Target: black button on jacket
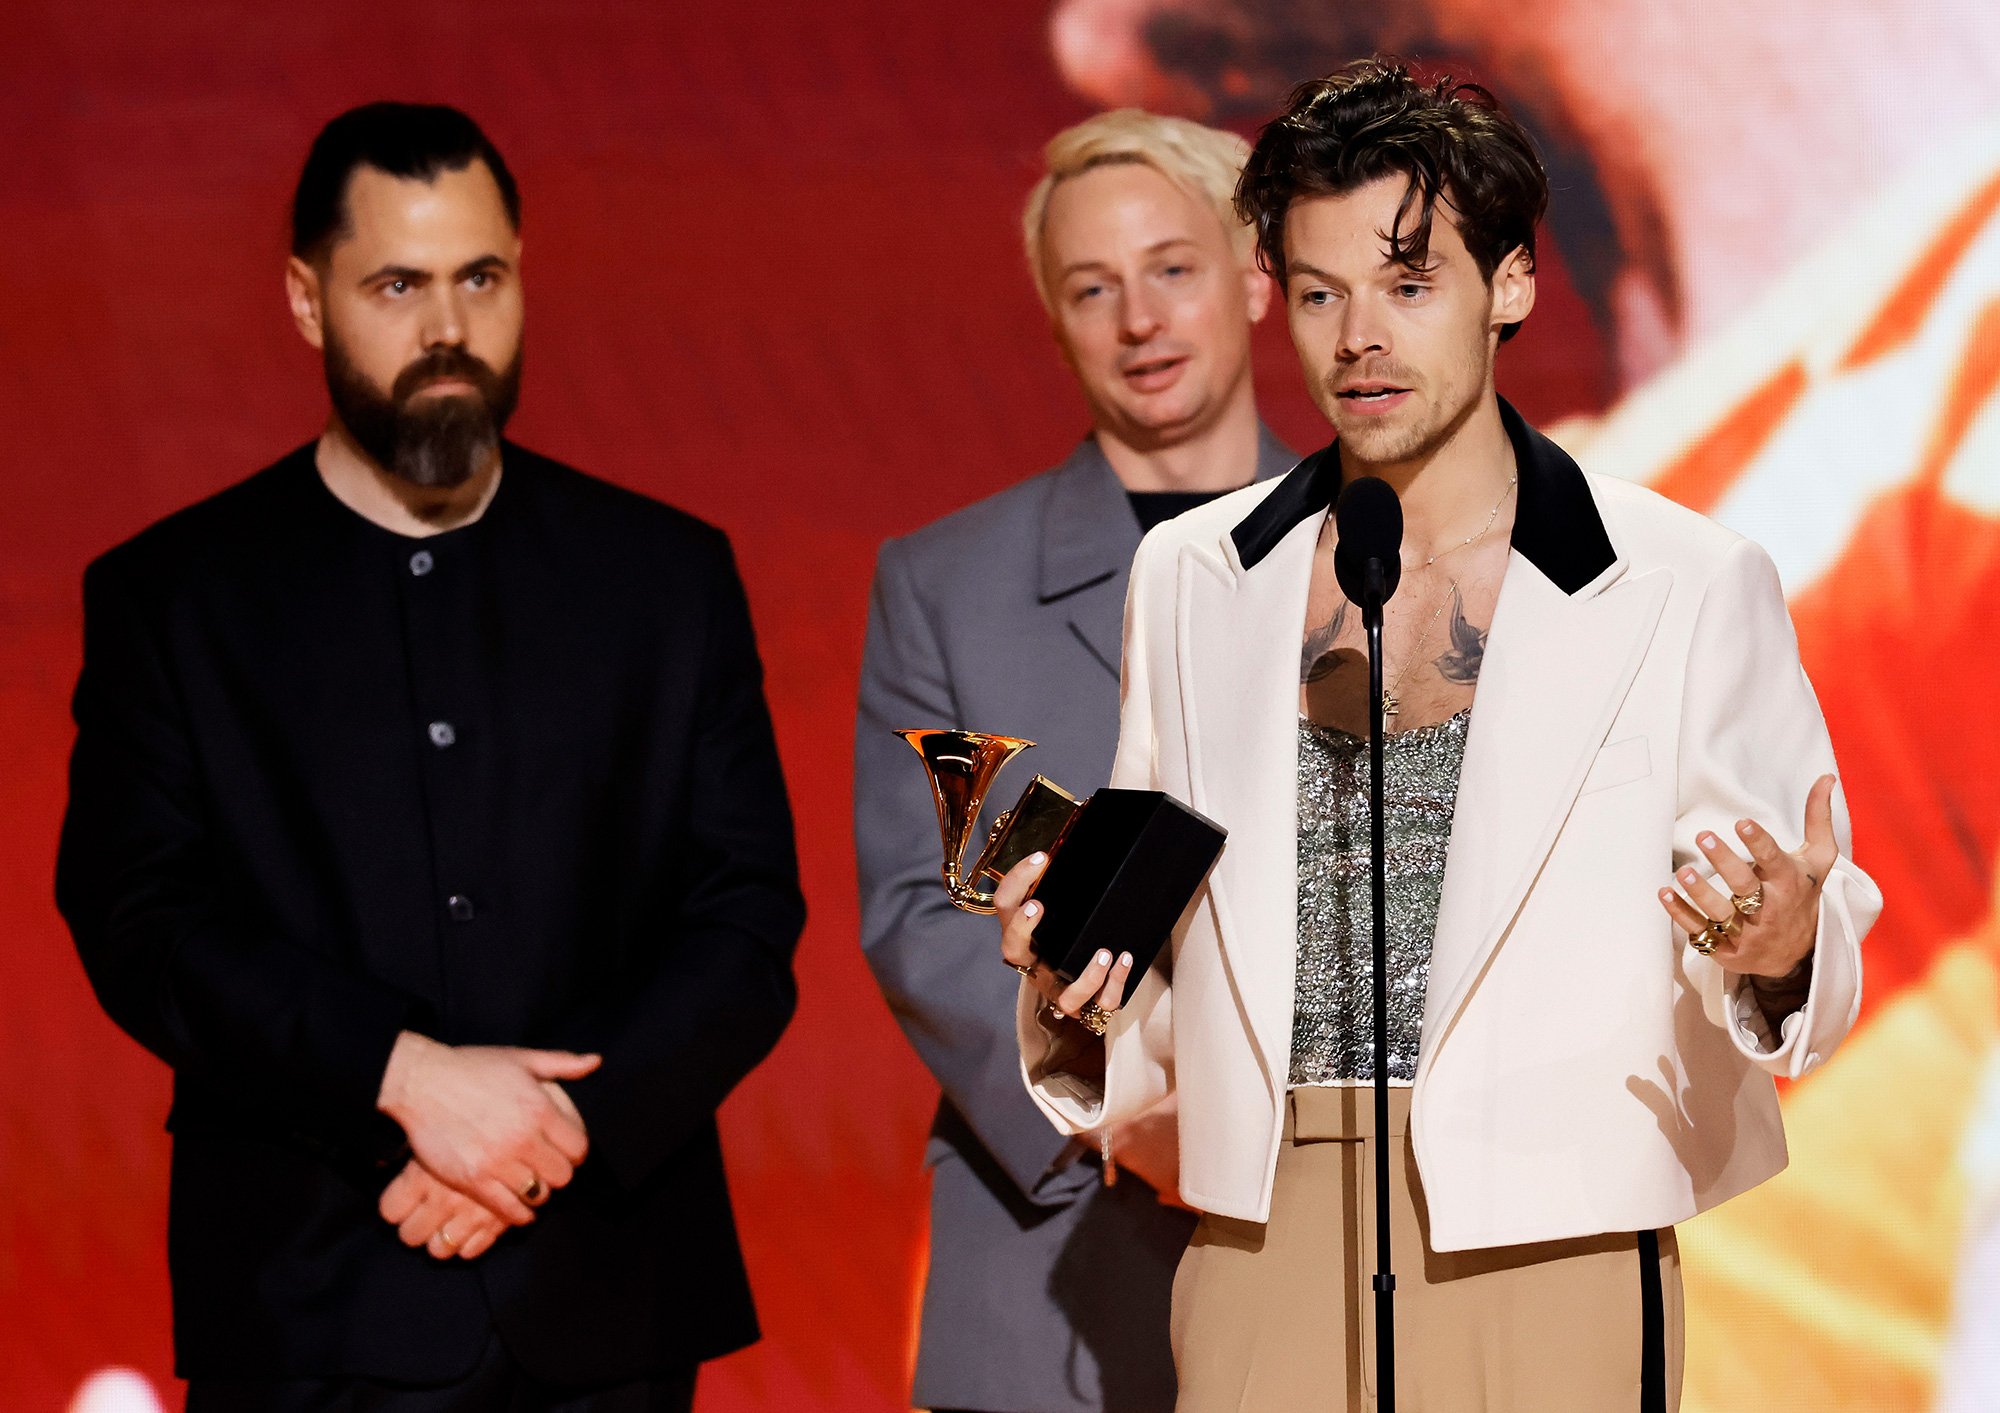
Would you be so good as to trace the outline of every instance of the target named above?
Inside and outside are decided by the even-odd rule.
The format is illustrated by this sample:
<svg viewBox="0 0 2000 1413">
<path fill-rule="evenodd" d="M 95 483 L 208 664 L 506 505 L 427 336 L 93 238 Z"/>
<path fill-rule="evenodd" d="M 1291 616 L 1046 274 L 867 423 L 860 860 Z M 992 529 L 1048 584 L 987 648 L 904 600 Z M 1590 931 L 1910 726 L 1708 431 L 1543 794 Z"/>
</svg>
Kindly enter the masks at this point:
<svg viewBox="0 0 2000 1413">
<path fill-rule="evenodd" d="M 179 1373 L 185 1377 L 363 1376 L 416 1383 L 449 1382 L 472 1369 L 493 1327 L 531 1374 L 562 1385 L 594 1385 L 677 1369 L 754 1341 L 757 1327 L 734 1233 L 713 1113 L 724 1096 L 773 1046 L 796 1004 L 791 958 L 803 921 L 792 829 L 746 604 L 725 536 L 691 517 L 509 445 L 497 494 L 478 523 L 418 542 L 383 531 L 340 505 L 317 477 L 310 448 L 153 527 L 94 563 L 85 575 L 85 655 L 56 891 L 93 985 L 110 1016 L 175 1069 L 170 1253 Z M 523 1044 L 603 1053 L 600 1072 L 567 1086 L 588 1126 L 592 1151 L 572 1184 L 476 1262 L 440 1261 L 403 1247 L 374 1204 L 402 1160 L 400 1132 L 373 1107 L 390 1048 L 404 1027 L 456 1044 Z"/>
</svg>

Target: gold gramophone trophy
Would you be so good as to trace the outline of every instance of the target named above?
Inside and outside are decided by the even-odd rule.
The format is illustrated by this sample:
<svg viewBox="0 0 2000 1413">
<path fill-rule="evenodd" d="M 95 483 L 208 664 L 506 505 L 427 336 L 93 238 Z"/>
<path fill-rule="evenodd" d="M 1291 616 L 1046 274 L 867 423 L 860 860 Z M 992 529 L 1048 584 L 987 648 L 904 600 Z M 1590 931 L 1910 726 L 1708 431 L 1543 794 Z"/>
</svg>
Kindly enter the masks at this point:
<svg viewBox="0 0 2000 1413">
<path fill-rule="evenodd" d="M 942 876 L 950 901 L 968 912 L 994 914 L 993 894 L 976 886 L 983 878 L 996 885 L 1014 865 L 1036 851 L 1052 852 L 1080 810 L 1073 796 L 1037 773 L 1013 808 L 998 816 L 968 877 L 960 873 L 963 856 L 983 803 L 999 770 L 1019 752 L 1035 744 L 1019 738 L 953 730 L 933 729 L 897 731 L 922 757 L 932 788 L 944 849 Z"/>
<path fill-rule="evenodd" d="M 963 854 L 993 780 L 1009 759 L 1034 743 L 1019 738 L 954 730 L 897 731 L 921 755 L 931 784 L 944 850 L 942 876 L 950 901 L 968 912 L 994 914 L 993 894 L 977 886 L 985 879 L 996 885 L 1016 863 L 1039 850 L 1050 856 L 1031 893 L 1045 906 L 1032 939 L 1037 956 L 1065 982 L 1074 982 L 1101 949 L 1134 956 L 1125 991 L 1128 1000 L 1220 854 L 1227 832 L 1162 791 L 1105 787 L 1082 802 L 1037 774 L 1012 809 L 999 816 L 969 874 L 961 873 Z M 1101 1035 L 1103 1022 L 1085 1016 L 1085 1023 Z"/>
</svg>

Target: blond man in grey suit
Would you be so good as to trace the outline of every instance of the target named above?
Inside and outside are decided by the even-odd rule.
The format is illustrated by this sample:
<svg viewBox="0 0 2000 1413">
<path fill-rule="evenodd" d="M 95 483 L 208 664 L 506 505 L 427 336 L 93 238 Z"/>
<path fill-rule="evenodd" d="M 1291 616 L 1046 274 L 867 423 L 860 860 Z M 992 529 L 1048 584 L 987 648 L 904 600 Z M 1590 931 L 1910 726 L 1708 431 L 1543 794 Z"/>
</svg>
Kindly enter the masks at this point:
<svg viewBox="0 0 2000 1413">
<path fill-rule="evenodd" d="M 999 932 L 991 919 L 956 911 L 939 885 L 939 841 L 924 773 L 894 729 L 946 725 L 1037 740 L 1032 766 L 1081 795 L 1107 782 L 1117 737 L 1120 634 L 1128 567 L 1145 528 L 1224 492 L 1287 471 L 1298 459 L 1260 424 L 1252 391 L 1250 333 L 1273 293 L 1230 202 L 1247 146 L 1233 135 L 1129 109 L 1098 116 L 1055 137 L 1023 217 L 1027 259 L 1062 355 L 1083 390 L 1093 429 L 1063 464 L 882 548 L 872 597 L 857 730 L 855 803 L 864 949 L 886 999 L 943 1092 L 928 1154 L 933 1173 L 930 1262 L 913 1399 L 920 1407 L 1019 1413 L 1168 1413 L 1176 1398 L 1167 1327 L 1171 1279 L 1194 1219 L 1169 1201 L 1176 1185 L 1175 1119 L 1171 1109 L 1136 1118 L 1108 1135 L 1126 1180 L 1107 1186 L 1102 1134 L 1081 1142 L 1057 1136 L 1023 1091 L 1014 1034 L 1015 977 L 990 963 Z M 980 834 L 1027 777 L 1008 774 L 989 802 Z"/>
</svg>

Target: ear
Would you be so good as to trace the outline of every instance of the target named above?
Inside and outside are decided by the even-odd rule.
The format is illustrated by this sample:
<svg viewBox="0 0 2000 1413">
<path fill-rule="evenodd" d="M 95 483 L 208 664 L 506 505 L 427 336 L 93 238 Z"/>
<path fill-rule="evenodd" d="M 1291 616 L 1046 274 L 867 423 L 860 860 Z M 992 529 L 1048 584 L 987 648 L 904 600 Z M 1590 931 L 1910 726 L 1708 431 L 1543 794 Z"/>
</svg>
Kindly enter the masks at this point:
<svg viewBox="0 0 2000 1413">
<path fill-rule="evenodd" d="M 298 256 L 288 258 L 285 274 L 285 284 L 288 302 L 296 326 L 302 338 L 315 350 L 324 350 L 323 295 L 320 273 L 314 266 Z"/>
<path fill-rule="evenodd" d="M 1274 292 L 1274 281 L 1254 259 L 1244 270 L 1246 302 L 1249 320 L 1253 325 L 1260 322 L 1268 311 Z"/>
<path fill-rule="evenodd" d="M 1525 246 L 1517 246 L 1496 268 L 1491 282 L 1492 298 L 1491 325 L 1496 333 L 1502 327 L 1524 321 L 1534 306 L 1536 289 L 1533 262 Z"/>
</svg>

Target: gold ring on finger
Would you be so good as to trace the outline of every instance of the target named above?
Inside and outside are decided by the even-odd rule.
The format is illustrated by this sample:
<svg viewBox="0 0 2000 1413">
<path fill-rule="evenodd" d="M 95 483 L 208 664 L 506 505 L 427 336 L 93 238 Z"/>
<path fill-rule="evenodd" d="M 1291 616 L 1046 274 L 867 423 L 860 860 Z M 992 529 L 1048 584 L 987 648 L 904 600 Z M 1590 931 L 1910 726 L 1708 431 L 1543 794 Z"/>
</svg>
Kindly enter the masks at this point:
<svg viewBox="0 0 2000 1413">
<path fill-rule="evenodd" d="M 435 1235 L 449 1248 L 455 1248 L 458 1244 L 458 1239 L 452 1236 L 447 1228 L 441 1227 Z"/>
<path fill-rule="evenodd" d="M 1088 1029 L 1094 1036 L 1101 1037 L 1105 1035 L 1109 1027 L 1111 1013 L 1104 1010 L 1094 1001 L 1087 1001 L 1078 1013 L 1076 1019 Z"/>
<path fill-rule="evenodd" d="M 1734 910 L 1745 916 L 1754 916 L 1764 906 L 1763 885 L 1759 884 L 1750 894 L 1732 894 L 1730 901 Z"/>
<path fill-rule="evenodd" d="M 520 1191 L 520 1195 L 525 1202 L 532 1204 L 538 1201 L 543 1194 L 544 1190 L 542 1182 L 538 1174 L 531 1174 L 529 1181 Z"/>
<path fill-rule="evenodd" d="M 1006 963 L 1023 976 L 1032 978 L 1035 972 L 1035 968 L 1033 964 L 1026 965 L 1010 962 Z"/>
</svg>

